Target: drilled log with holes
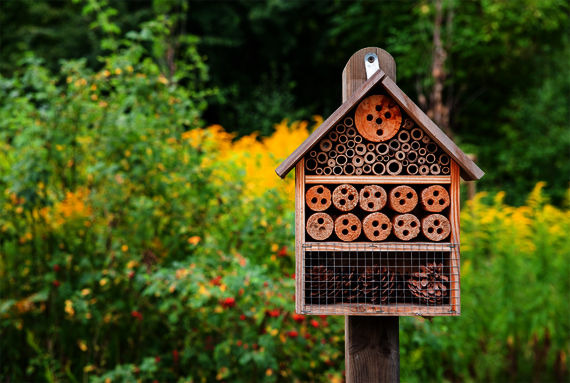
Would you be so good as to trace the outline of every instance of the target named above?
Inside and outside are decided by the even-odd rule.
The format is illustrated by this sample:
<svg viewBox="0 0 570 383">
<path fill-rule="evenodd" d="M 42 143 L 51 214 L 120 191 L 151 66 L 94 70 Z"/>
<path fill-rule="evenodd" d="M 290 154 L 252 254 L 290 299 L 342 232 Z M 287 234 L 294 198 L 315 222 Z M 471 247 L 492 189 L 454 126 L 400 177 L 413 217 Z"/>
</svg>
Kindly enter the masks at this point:
<svg viewBox="0 0 570 383">
<path fill-rule="evenodd" d="M 397 215 L 392 218 L 393 233 L 400 239 L 403 241 L 408 241 L 418 236 L 420 232 L 420 221 L 415 215 L 411 214 L 400 214 L 402 215 Z"/>
</svg>

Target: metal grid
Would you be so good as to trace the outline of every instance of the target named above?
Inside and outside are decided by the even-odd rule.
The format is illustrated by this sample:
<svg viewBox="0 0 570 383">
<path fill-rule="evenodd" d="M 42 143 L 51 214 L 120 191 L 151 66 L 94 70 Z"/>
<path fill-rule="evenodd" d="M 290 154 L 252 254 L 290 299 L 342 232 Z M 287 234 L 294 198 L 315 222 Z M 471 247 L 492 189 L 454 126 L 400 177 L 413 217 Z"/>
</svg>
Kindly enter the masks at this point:
<svg viewBox="0 0 570 383">
<path fill-rule="evenodd" d="M 454 243 L 433 244 L 429 243 L 414 244 L 386 243 L 330 243 L 303 243 L 302 260 L 301 312 L 305 314 L 338 315 L 394 315 L 405 316 L 410 315 L 439 316 L 460 315 L 459 272 L 459 245 Z"/>
</svg>

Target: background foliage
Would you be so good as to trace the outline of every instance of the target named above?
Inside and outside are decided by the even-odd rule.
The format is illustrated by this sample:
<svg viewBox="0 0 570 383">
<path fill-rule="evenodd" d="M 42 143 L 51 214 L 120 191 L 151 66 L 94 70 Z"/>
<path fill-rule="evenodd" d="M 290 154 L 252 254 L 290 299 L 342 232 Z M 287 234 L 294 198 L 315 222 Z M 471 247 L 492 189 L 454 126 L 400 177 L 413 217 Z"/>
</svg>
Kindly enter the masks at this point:
<svg viewBox="0 0 570 383">
<path fill-rule="evenodd" d="M 332 88 L 350 54 L 365 45 L 383 45 L 397 58 L 400 83 L 410 95 L 431 87 L 428 60 L 433 6 L 426 2 L 331 3 L 267 2 L 189 3 L 183 2 L 27 2 L 0 2 L 3 34 L 10 30 L 15 39 L 2 39 L 0 91 L 0 331 L 1 381 L 342 381 L 344 366 L 343 318 L 293 315 L 293 176 L 281 182 L 272 170 L 323 121 L 312 112 L 330 113 L 339 103 Z M 568 381 L 569 362 L 570 219 L 567 207 L 568 104 L 567 41 L 560 31 L 567 27 L 567 7 L 559 2 L 528 2 L 515 7 L 513 2 L 462 2 L 454 5 L 455 21 L 463 26 L 450 50 L 453 78 L 469 95 L 475 85 L 487 88 L 453 120 L 453 134 L 465 149 L 479 154 L 486 175 L 480 187 L 492 191 L 505 188 L 508 193 L 481 193 L 462 208 L 462 316 L 458 318 L 401 318 L 402 379 L 408 381 Z M 254 52 L 248 60 L 216 60 L 245 51 Z M 369 35 L 383 36 L 384 45 L 364 40 Z M 509 196 L 521 206 L 513 207 L 504 202 Z"/>
</svg>

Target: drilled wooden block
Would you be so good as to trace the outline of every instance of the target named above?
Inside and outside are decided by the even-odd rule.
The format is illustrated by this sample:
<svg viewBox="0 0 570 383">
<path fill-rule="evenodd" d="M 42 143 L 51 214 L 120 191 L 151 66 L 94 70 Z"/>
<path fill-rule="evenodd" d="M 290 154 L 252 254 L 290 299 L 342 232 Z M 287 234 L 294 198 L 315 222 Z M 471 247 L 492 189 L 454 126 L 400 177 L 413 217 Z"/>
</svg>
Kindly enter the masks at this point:
<svg viewBox="0 0 570 383">
<path fill-rule="evenodd" d="M 306 228 L 307 232 L 313 239 L 321 241 L 325 240 L 330 237 L 333 231 L 334 227 L 334 222 L 330 215 L 326 213 L 313 213 L 307 221 Z"/>
<path fill-rule="evenodd" d="M 359 198 L 360 207 L 364 210 L 369 212 L 373 212 L 381 210 L 385 206 L 387 199 L 387 195 L 384 189 L 377 185 L 368 185 L 361 189 L 360 193 Z"/>
<path fill-rule="evenodd" d="M 424 210 L 435 213 L 440 212 L 444 209 L 450 205 L 450 198 L 449 194 L 445 188 L 439 185 L 434 185 L 424 189 L 421 193 L 421 205 Z"/>
<path fill-rule="evenodd" d="M 379 213 L 373 213 L 365 217 L 363 221 L 363 229 L 364 233 L 369 240 L 374 241 L 381 241 L 386 239 L 390 234 L 392 229 L 392 225 L 389 218 L 385 214 Z"/>
<path fill-rule="evenodd" d="M 412 211 L 416 206 L 418 202 L 418 198 L 417 194 L 414 189 L 406 185 L 402 185 L 395 188 L 391 190 L 389 195 L 388 202 L 388 206 L 392 209 L 400 213 L 406 213 Z"/>
<path fill-rule="evenodd" d="M 323 185 L 317 185 L 312 187 L 307 191 L 306 196 L 306 202 L 310 209 L 314 211 L 323 211 L 330 207 L 332 201 L 331 197 L 331 193 L 329 189 Z"/>
<path fill-rule="evenodd" d="M 362 227 L 361 222 L 358 217 L 351 213 L 350 213 L 339 216 L 335 222 L 335 231 L 337 235 L 342 241 L 349 242 L 356 240 L 360 235 Z"/>
<path fill-rule="evenodd" d="M 356 127 L 362 136 L 372 142 L 380 142 L 388 140 L 394 136 L 399 130 L 402 120 L 400 108 L 390 97 L 381 95 L 374 95 L 368 97 L 361 102 L 358 107 L 355 114 L 355 121 Z"/>
<path fill-rule="evenodd" d="M 392 220 L 393 229 L 393 233 L 400 239 L 404 241 L 408 241 L 414 238 L 419 234 L 420 230 L 420 222 L 418 218 L 414 215 L 410 214 L 395 215 Z"/>
<path fill-rule="evenodd" d="M 344 184 L 339 186 L 333 191 L 332 198 L 333 203 L 336 208 L 342 211 L 349 211 L 353 209 L 357 206 L 358 202 L 358 191 L 352 185 Z"/>
<path fill-rule="evenodd" d="M 441 214 L 432 214 L 422 219 L 422 231 L 425 236 L 429 239 L 437 242 L 441 241 L 445 239 L 450 235 L 451 231 L 451 226 L 449 220 Z"/>
</svg>

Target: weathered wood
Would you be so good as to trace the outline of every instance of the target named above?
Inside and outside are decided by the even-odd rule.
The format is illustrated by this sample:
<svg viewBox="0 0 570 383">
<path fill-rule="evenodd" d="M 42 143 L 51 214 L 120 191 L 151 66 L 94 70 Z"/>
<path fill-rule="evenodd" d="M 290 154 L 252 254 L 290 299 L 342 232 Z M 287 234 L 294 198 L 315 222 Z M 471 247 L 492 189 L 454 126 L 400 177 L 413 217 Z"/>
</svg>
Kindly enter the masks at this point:
<svg viewBox="0 0 570 383">
<path fill-rule="evenodd" d="M 346 371 L 346 382 L 400 382 L 399 364 L 400 355 L 399 350 L 399 317 L 385 317 L 347 316 L 345 328 L 345 352 L 347 356 Z"/>
<path fill-rule="evenodd" d="M 460 314 L 452 310 L 452 306 L 448 304 L 436 305 L 432 305 L 413 303 L 405 303 L 374 305 L 370 303 L 363 304 L 361 303 L 336 303 L 338 304 L 317 305 L 308 304 L 304 306 L 303 314 L 310 315 L 347 315 L 370 316 L 374 316 L 380 321 L 385 316 L 457 316 Z M 345 354 L 345 361 L 349 355 Z M 347 361 L 346 366 L 350 365 Z M 346 330 L 346 321 L 345 323 L 345 332 Z"/>
<path fill-rule="evenodd" d="M 352 184 L 451 184 L 451 176 L 406 176 L 408 175 L 400 176 L 324 176 L 306 175 L 306 184 L 341 184 L 345 183 Z"/>
<path fill-rule="evenodd" d="M 460 262 L 460 251 L 459 247 L 460 241 L 460 168 L 454 160 L 451 160 L 451 176 L 452 182 L 450 188 L 450 196 L 451 202 L 449 219 L 451 227 L 451 242 L 458 244 L 457 248 L 451 254 L 450 267 L 451 265 L 451 286 L 451 302 L 453 310 L 459 315 L 461 311 L 460 306 L 460 270 L 459 266 Z"/>
<path fill-rule="evenodd" d="M 454 245 L 449 242 L 442 241 L 438 243 L 430 242 L 409 242 L 405 243 L 399 242 L 378 242 L 374 243 L 368 242 L 330 242 L 309 242 L 304 245 L 305 249 L 324 251 L 347 251 L 386 252 L 390 251 L 401 252 L 427 252 L 431 251 L 444 252 L 449 252 L 454 250 Z"/>
<path fill-rule="evenodd" d="M 304 298 L 302 295 L 303 271 L 303 244 L 305 240 L 305 168 L 304 159 L 303 158 L 296 164 L 295 175 L 295 240 L 296 238 L 295 247 L 296 266 L 295 271 L 295 299 L 296 313 L 301 313 L 301 310 L 304 303 Z"/>
<path fill-rule="evenodd" d="M 360 50 L 353 54 L 347 63 L 343 71 L 342 76 L 343 89 L 342 90 L 342 99 L 344 103 L 367 79 L 364 61 L 366 54 L 371 53 L 375 53 L 378 57 L 380 69 L 396 82 L 396 65 L 394 60 L 389 53 L 382 49 L 374 47 L 368 47 Z"/>
<path fill-rule="evenodd" d="M 303 142 L 294 152 L 277 167 L 276 172 L 279 177 L 284 178 L 300 159 L 306 155 L 309 151 L 319 143 L 320 139 L 324 137 L 344 116 L 347 112 L 363 98 L 376 84 L 380 83 L 386 74 L 381 70 L 379 70 L 355 92 L 348 100 L 344 103 L 328 118 L 321 125 L 317 130 L 310 135 L 308 139 Z"/>
</svg>

